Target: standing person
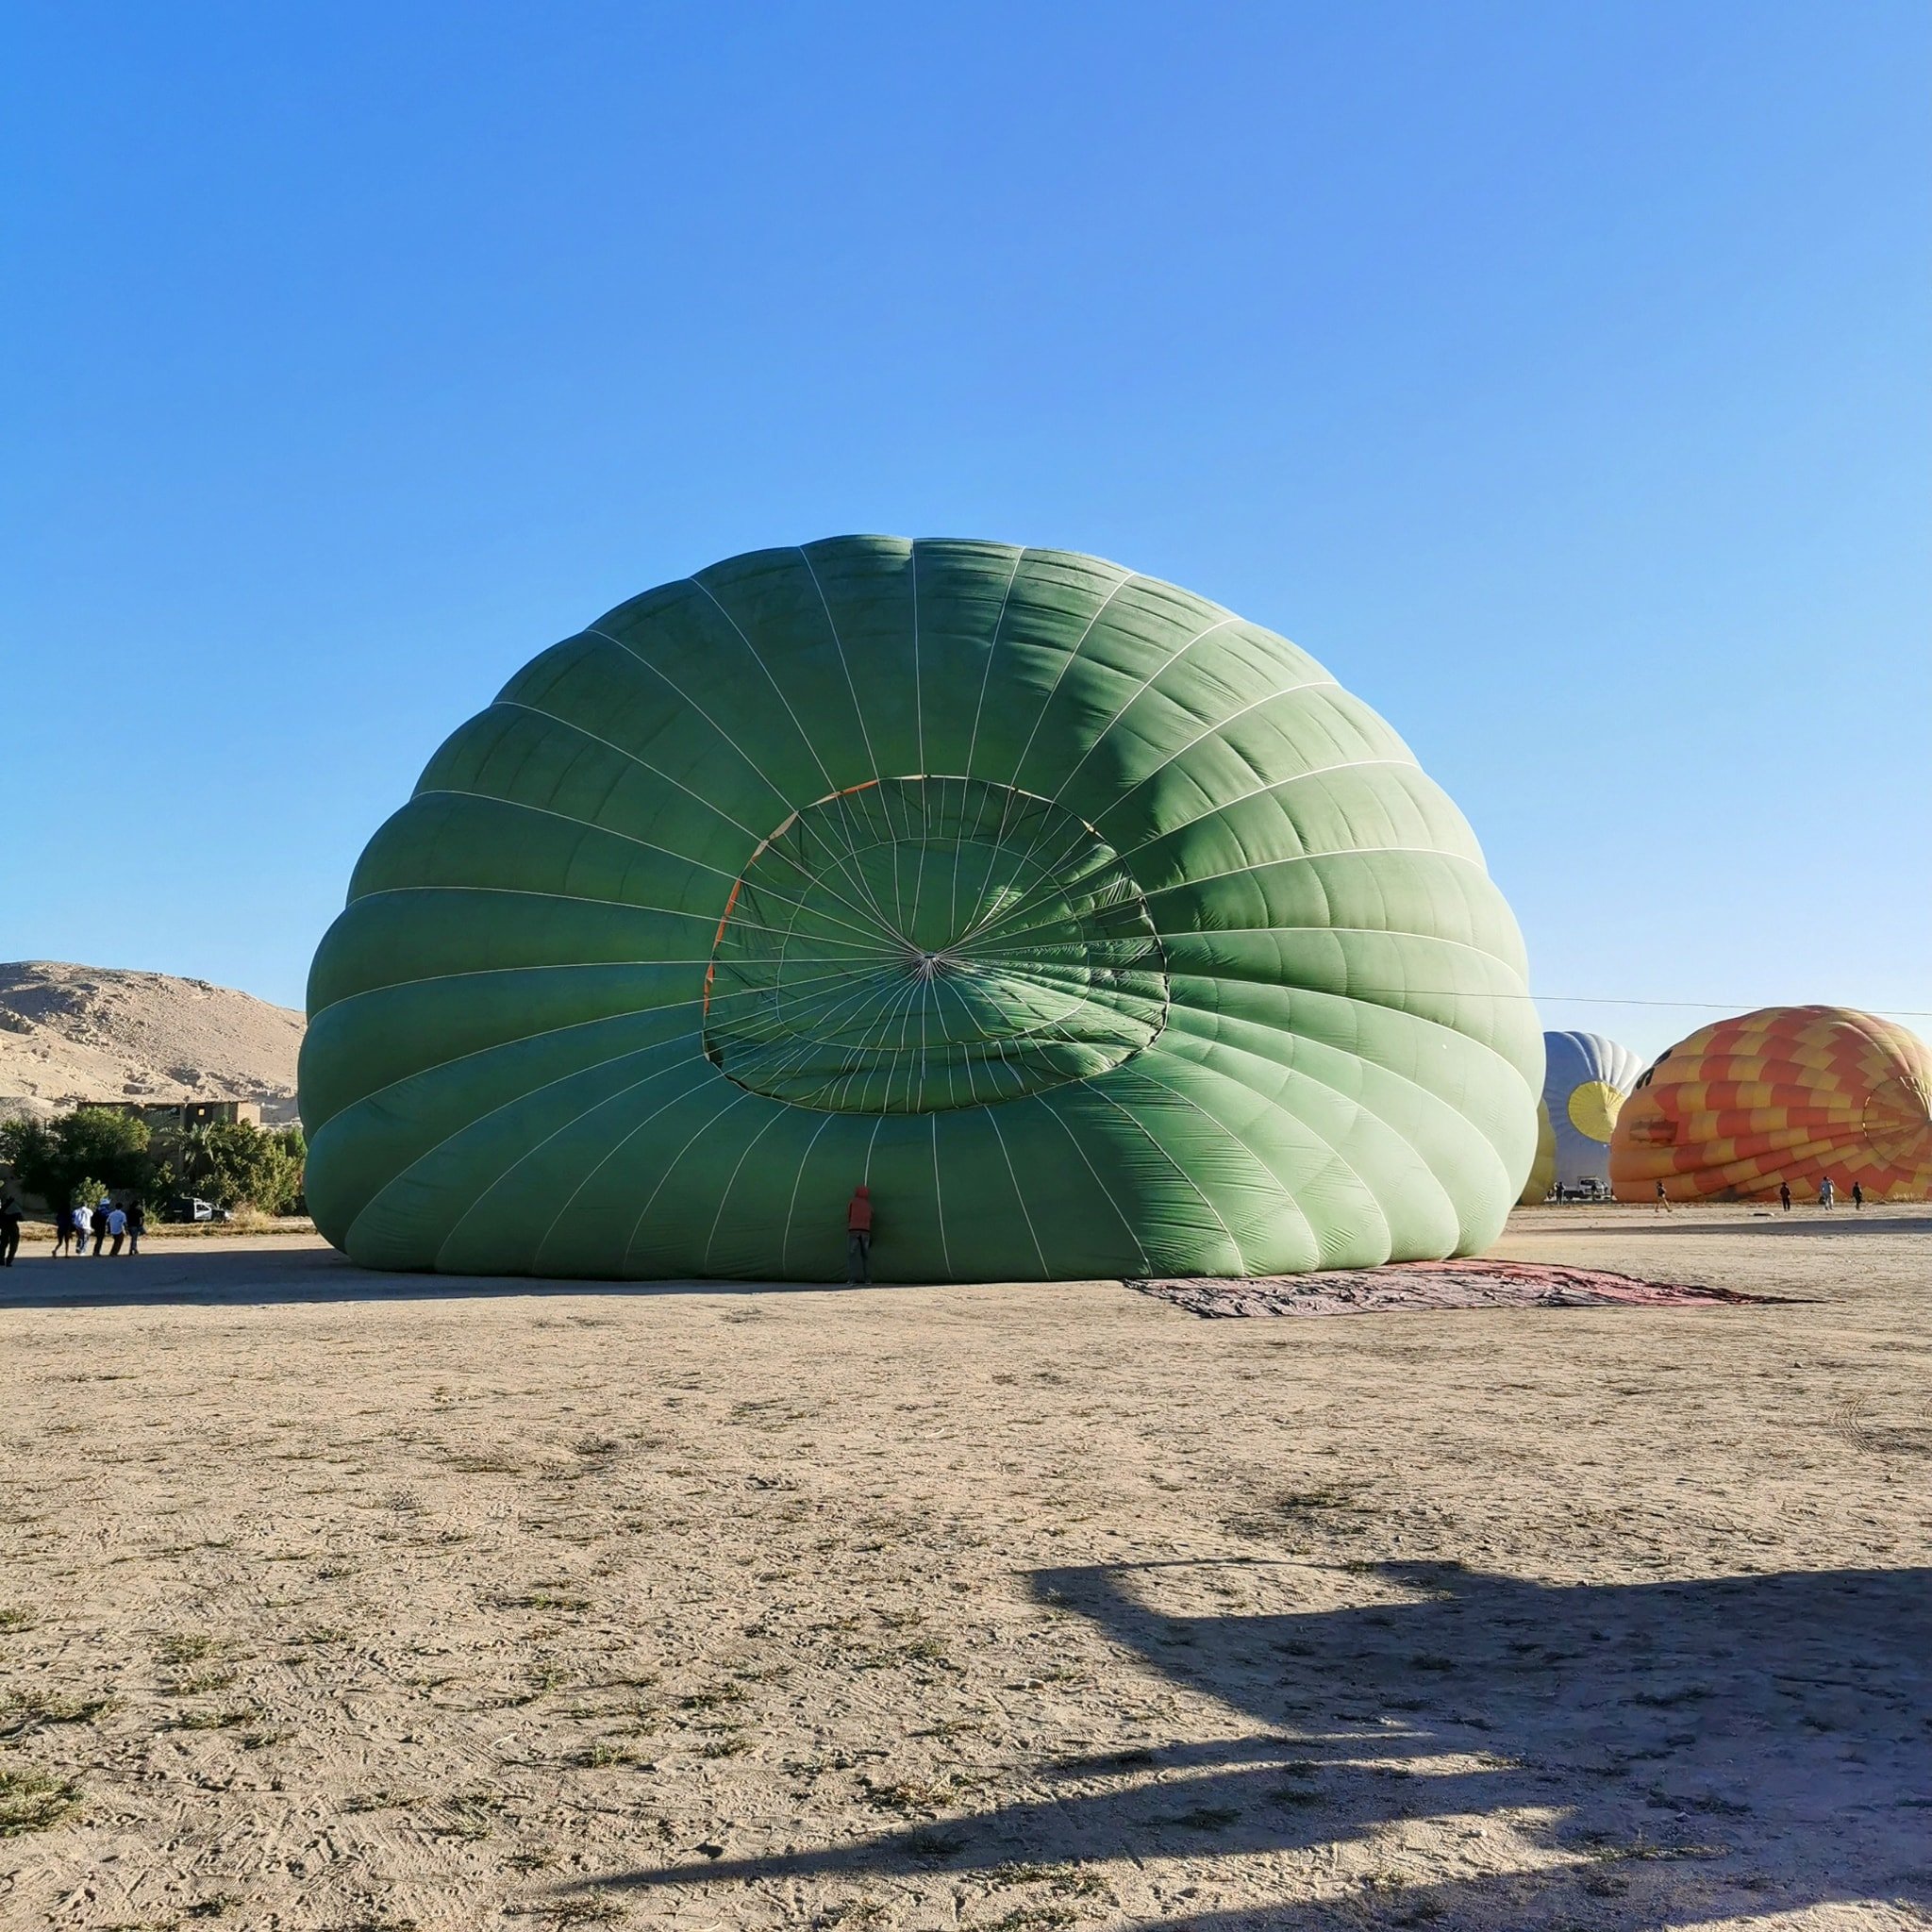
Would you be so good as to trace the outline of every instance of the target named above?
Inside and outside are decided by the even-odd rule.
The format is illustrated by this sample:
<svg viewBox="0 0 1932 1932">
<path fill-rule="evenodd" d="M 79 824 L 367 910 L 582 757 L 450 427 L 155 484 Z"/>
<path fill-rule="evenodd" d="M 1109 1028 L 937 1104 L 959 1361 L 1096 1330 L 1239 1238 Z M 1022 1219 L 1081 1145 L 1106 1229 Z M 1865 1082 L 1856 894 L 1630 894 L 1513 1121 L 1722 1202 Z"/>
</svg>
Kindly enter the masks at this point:
<svg viewBox="0 0 1932 1932">
<path fill-rule="evenodd" d="M 0 1199 L 0 1266 L 11 1267 L 19 1250 L 22 1216 L 19 1203 L 10 1193 Z"/>
<path fill-rule="evenodd" d="M 1833 1208 L 1835 1198 L 1835 1189 L 1831 1176 L 1827 1174 L 1821 1177 L 1818 1199 L 1820 1208 L 1827 1210 Z"/>
<path fill-rule="evenodd" d="M 1852 1197 L 1855 1209 L 1862 1210 L 1864 1200 L 1861 1182 L 1855 1180 L 1852 1191 Z"/>
<path fill-rule="evenodd" d="M 848 1206 L 848 1285 L 871 1285 L 869 1259 L 874 1223 L 874 1212 L 868 1186 L 861 1184 L 857 1187 Z"/>
<path fill-rule="evenodd" d="M 54 1258 L 67 1255 L 73 1237 L 71 1207 L 63 1201 L 55 1211 L 53 1216 L 55 1239 L 53 1252 Z"/>
<path fill-rule="evenodd" d="M 126 1223 L 128 1244 L 128 1253 L 130 1257 L 140 1255 L 139 1241 L 146 1230 L 146 1223 L 144 1204 L 138 1196 L 127 1209 Z"/>
<path fill-rule="evenodd" d="M 108 1201 L 104 1196 L 92 1209 L 89 1223 L 92 1238 L 92 1257 L 100 1257 L 108 1229 Z"/>
<path fill-rule="evenodd" d="M 1788 1213 L 1791 1210 L 1792 1199 L 1790 1190 L 1788 1179 L 1780 1182 L 1779 1196 L 1783 1211 Z"/>
<path fill-rule="evenodd" d="M 90 1219 L 88 1211 L 83 1206 L 76 1204 L 73 1208 L 69 1217 L 73 1234 L 73 1252 L 76 1257 L 86 1253 L 89 1234 Z"/>
<path fill-rule="evenodd" d="M 1668 1199 L 1664 1180 L 1660 1178 L 1656 1182 L 1654 1212 L 1669 1213 L 1673 1211 Z"/>
<path fill-rule="evenodd" d="M 110 1239 L 110 1257 L 117 1257 L 121 1255 L 127 1227 L 127 1216 L 124 1209 L 116 1205 L 109 1208 L 107 1219 L 108 1225 L 107 1230 Z"/>
</svg>

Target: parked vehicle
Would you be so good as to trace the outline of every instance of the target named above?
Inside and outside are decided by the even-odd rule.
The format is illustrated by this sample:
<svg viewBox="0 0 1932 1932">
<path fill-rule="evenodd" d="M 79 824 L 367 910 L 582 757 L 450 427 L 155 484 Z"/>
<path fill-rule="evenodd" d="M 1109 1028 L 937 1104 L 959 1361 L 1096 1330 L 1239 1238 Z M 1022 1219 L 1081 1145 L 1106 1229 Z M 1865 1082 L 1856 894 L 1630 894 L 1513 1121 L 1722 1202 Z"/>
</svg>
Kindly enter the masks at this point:
<svg viewBox="0 0 1932 1932">
<path fill-rule="evenodd" d="M 232 1219 L 230 1210 L 195 1197 L 179 1197 L 172 1204 L 169 1219 L 184 1223 L 226 1223 Z"/>
</svg>

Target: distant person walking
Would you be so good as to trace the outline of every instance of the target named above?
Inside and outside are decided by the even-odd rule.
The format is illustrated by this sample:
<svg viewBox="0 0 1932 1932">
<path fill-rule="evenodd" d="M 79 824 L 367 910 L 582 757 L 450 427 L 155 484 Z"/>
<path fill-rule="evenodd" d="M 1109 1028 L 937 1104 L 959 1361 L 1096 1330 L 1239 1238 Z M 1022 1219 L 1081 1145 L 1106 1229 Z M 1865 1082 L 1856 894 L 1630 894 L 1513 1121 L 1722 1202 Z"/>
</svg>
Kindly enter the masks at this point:
<svg viewBox="0 0 1932 1932">
<path fill-rule="evenodd" d="M 127 1229 L 127 1214 L 118 1205 L 109 1208 L 107 1219 L 108 1235 L 110 1239 L 110 1257 L 117 1257 L 121 1255 Z"/>
<path fill-rule="evenodd" d="M 848 1206 L 847 1221 L 848 1238 L 848 1285 L 871 1285 L 869 1259 L 874 1225 L 874 1211 L 868 1186 L 861 1184 L 857 1187 Z"/>
<path fill-rule="evenodd" d="M 137 1197 L 128 1209 L 126 1216 L 126 1227 L 128 1242 L 128 1256 L 134 1257 L 140 1254 L 140 1241 L 146 1231 L 145 1205 Z"/>
<path fill-rule="evenodd" d="M 108 1202 L 104 1197 L 92 1210 L 89 1220 L 92 1240 L 92 1256 L 96 1258 L 101 1255 L 108 1230 Z"/>
<path fill-rule="evenodd" d="M 1783 1211 L 1788 1213 L 1791 1210 L 1792 1199 L 1790 1189 L 1788 1181 L 1781 1181 L 1779 1189 L 1779 1196 Z"/>
<path fill-rule="evenodd" d="M 90 1217 L 87 1208 L 76 1204 L 71 1211 L 70 1222 L 73 1232 L 74 1253 L 78 1257 L 86 1253 L 89 1234 Z"/>
<path fill-rule="evenodd" d="M 1667 1196 L 1665 1182 L 1660 1178 L 1656 1183 L 1654 1206 L 1654 1212 L 1671 1213 L 1673 1211 Z"/>
<path fill-rule="evenodd" d="M 1828 1174 L 1822 1177 L 1819 1186 L 1818 1203 L 1822 1208 L 1829 1210 L 1835 1206 L 1835 1190 L 1833 1181 Z"/>
<path fill-rule="evenodd" d="M 0 1199 L 0 1266 L 11 1267 L 16 1257 L 20 1243 L 22 1214 L 19 1204 L 13 1196 L 8 1194 Z"/>
<path fill-rule="evenodd" d="M 1864 1198 L 1861 1182 L 1855 1180 L 1852 1191 L 1852 1197 L 1855 1209 L 1861 1210 L 1864 1205 Z"/>
<path fill-rule="evenodd" d="M 56 1210 L 53 1217 L 55 1237 L 53 1257 L 64 1257 L 69 1251 L 74 1234 L 71 1208 L 63 1202 Z"/>
</svg>

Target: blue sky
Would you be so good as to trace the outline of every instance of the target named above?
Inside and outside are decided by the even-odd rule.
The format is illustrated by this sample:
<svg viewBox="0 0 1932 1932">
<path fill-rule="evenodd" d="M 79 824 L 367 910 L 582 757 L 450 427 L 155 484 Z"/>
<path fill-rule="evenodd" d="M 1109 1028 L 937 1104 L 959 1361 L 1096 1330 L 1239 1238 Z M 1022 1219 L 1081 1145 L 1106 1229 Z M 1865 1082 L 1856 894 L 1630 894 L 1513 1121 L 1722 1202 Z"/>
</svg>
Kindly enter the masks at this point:
<svg viewBox="0 0 1932 1932">
<path fill-rule="evenodd" d="M 1691 1007 L 1558 1004 L 1579 994 L 1729 1007 L 1816 998 L 1892 1010 L 1932 1008 L 1927 761 L 1932 642 L 1932 15 L 1918 2 L 1172 7 L 102 6 L 11 7 L 0 101 L 7 293 L 1 321 L 0 641 L 8 829 L 0 953 L 188 972 L 293 1004 L 358 850 L 440 740 L 528 656 L 628 594 L 738 550 L 852 530 L 983 536 L 1092 551 L 1184 584 L 1292 636 L 1391 719 L 1471 817 L 1525 930 L 1547 1024 L 1596 1024 L 1648 1054 L 1711 1016 Z"/>
</svg>

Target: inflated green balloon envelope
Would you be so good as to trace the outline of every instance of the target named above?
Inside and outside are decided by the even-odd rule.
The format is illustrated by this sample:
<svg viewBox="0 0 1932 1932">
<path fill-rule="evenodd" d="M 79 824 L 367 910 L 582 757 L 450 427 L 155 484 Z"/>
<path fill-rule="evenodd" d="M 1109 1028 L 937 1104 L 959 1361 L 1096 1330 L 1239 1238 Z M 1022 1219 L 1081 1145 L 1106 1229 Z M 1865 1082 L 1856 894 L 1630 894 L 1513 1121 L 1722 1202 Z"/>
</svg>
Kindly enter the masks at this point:
<svg viewBox="0 0 1932 1932">
<path fill-rule="evenodd" d="M 874 1276 L 903 1281 L 1280 1273 L 1473 1252 L 1497 1234 L 1532 1160 L 1542 1048 L 1516 928 L 1464 821 L 1388 726 L 1287 641 L 1184 591 L 1090 558 L 982 542 L 852 538 L 737 558 L 636 599 L 539 657 L 437 752 L 410 801 L 373 839 L 312 969 L 301 1085 L 310 1206 L 327 1237 L 370 1267 L 618 1278 L 842 1279 L 847 1197 L 862 1180 L 875 1204 Z"/>
</svg>

